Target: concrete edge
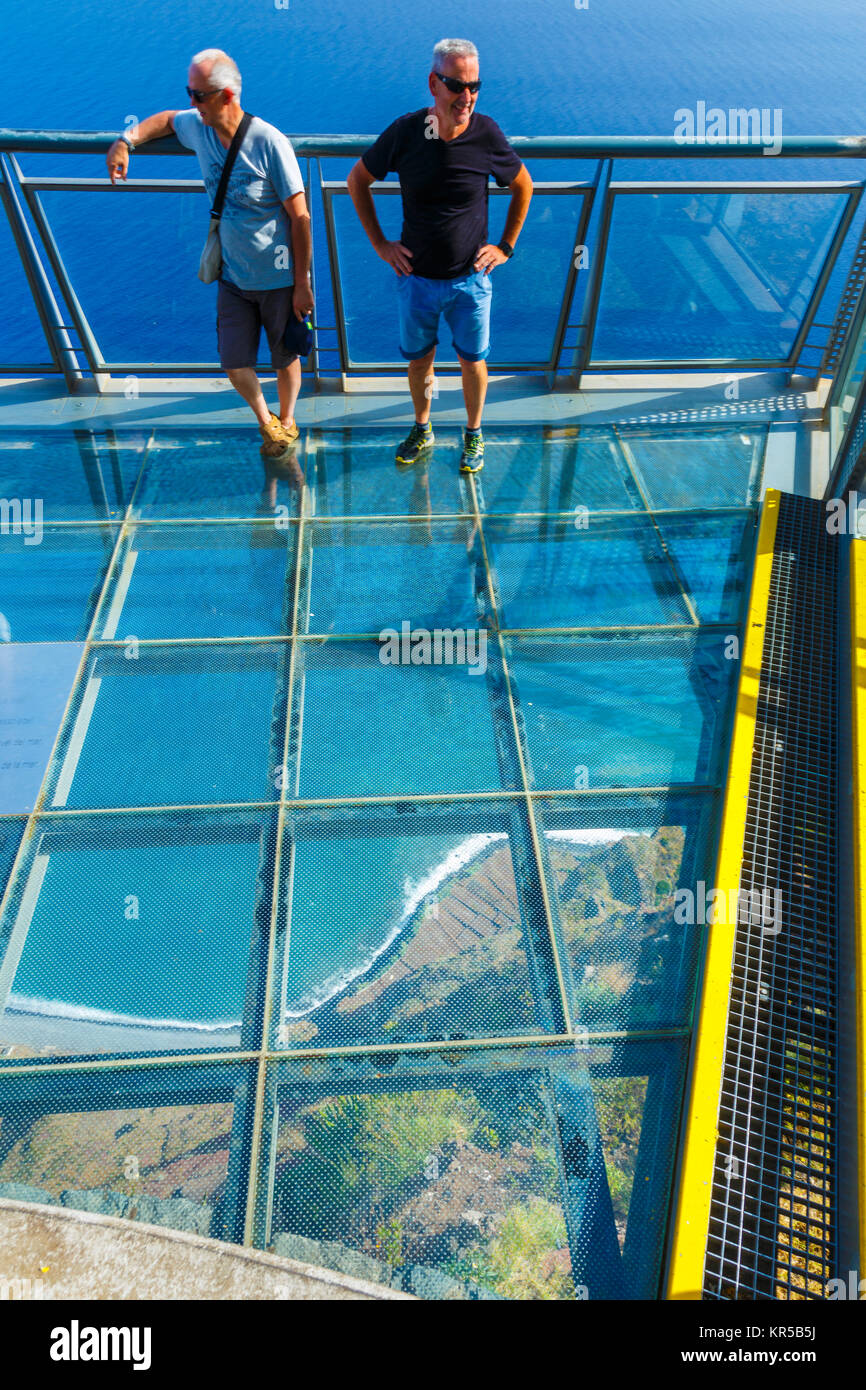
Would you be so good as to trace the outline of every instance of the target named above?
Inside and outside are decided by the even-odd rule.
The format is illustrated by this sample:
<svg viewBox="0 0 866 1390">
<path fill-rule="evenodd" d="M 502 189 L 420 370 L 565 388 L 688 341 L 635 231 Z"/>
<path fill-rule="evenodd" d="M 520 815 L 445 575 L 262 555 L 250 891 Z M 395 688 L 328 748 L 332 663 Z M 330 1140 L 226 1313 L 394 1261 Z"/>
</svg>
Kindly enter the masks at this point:
<svg viewBox="0 0 866 1390">
<path fill-rule="evenodd" d="M 389 1287 L 259 1250 L 244 1247 L 168 1227 L 132 1222 L 127 1219 L 51 1205 L 0 1198 L 0 1215 L 6 1212 L 38 1217 L 53 1223 L 65 1222 L 115 1231 L 122 1235 L 152 1237 L 192 1250 L 203 1251 L 218 1257 L 291 1275 L 323 1286 L 352 1292 L 374 1300 L 418 1302 L 415 1296 Z"/>
</svg>

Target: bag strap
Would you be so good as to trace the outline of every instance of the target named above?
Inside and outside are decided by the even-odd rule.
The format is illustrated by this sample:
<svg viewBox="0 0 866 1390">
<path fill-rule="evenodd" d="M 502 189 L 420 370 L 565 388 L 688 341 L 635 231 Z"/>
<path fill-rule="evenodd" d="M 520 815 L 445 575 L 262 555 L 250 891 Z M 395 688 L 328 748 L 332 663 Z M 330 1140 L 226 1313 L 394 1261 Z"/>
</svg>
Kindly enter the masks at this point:
<svg viewBox="0 0 866 1390">
<path fill-rule="evenodd" d="M 213 205 L 211 211 L 211 217 L 218 220 L 221 216 L 229 179 L 234 162 L 253 117 L 251 113 L 245 112 L 237 128 L 227 152 Z"/>
</svg>

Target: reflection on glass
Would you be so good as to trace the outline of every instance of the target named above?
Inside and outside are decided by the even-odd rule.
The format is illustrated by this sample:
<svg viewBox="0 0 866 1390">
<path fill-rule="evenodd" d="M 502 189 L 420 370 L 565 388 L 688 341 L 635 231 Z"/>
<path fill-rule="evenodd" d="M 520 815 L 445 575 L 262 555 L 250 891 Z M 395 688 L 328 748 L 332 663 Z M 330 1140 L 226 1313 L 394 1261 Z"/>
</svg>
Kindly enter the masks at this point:
<svg viewBox="0 0 866 1390">
<path fill-rule="evenodd" d="M 619 193 L 615 198 L 591 362 L 669 361 L 726 359 L 784 363 L 788 358 L 845 207 L 846 194 L 792 193 Z"/>
</svg>

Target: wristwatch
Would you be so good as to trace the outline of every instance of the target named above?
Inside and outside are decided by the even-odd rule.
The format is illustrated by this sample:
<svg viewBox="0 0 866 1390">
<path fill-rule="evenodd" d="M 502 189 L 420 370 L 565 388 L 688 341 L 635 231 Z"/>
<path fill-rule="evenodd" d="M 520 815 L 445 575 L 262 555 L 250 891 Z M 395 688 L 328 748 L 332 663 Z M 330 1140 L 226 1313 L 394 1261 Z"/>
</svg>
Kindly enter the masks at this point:
<svg viewBox="0 0 866 1390">
<path fill-rule="evenodd" d="M 130 152 L 136 148 L 130 137 L 127 133 L 120 133 L 117 138 L 126 144 Z"/>
<path fill-rule="evenodd" d="M 500 249 L 506 257 L 510 259 L 514 253 L 514 247 L 510 245 L 507 241 L 503 239 L 498 244 L 498 249 Z"/>
</svg>

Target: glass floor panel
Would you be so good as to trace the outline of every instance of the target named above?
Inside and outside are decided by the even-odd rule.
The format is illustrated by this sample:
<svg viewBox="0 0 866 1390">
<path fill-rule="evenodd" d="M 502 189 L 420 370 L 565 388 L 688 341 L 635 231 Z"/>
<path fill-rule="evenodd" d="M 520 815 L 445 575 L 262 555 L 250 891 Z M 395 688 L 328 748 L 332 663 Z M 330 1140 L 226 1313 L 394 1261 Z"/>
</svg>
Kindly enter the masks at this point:
<svg viewBox="0 0 866 1390">
<path fill-rule="evenodd" d="M 770 428 L 762 423 L 745 427 L 697 431 L 680 429 L 655 432 L 618 430 L 619 446 L 650 506 L 660 508 L 689 508 L 698 496 L 703 507 L 745 506 L 754 502 L 756 486 Z"/>
<path fill-rule="evenodd" d="M 476 483 L 481 510 L 492 513 L 542 513 L 575 512 L 579 508 L 590 512 L 623 510 L 642 506 L 626 467 L 612 427 L 545 427 L 528 436 L 518 429 L 485 429 L 485 466 Z"/>
<path fill-rule="evenodd" d="M 459 430 L 442 428 L 427 464 L 401 473 L 392 462 L 400 426 L 309 431 L 283 465 L 264 469 L 257 430 L 0 433 L 0 479 L 22 506 L 0 535 L 0 638 L 16 671 L 34 670 L 34 704 L 52 715 L 41 735 L 46 775 L 0 817 L 0 1191 L 242 1241 L 436 1299 L 657 1297 L 703 929 L 674 922 L 675 891 L 711 875 L 738 667 L 730 639 L 742 633 L 763 461 L 763 434 L 713 427 L 491 427 L 484 473 L 458 476 Z"/>
<path fill-rule="evenodd" d="M 674 912 L 677 890 L 692 893 L 691 902 L 699 901 L 698 883 L 710 883 L 714 864 L 708 852 L 713 837 L 716 797 L 667 794 L 638 797 L 563 799 L 536 802 L 548 859 L 548 875 L 561 933 L 575 1023 L 579 1031 L 657 1028 L 691 1023 L 696 959 L 705 928 L 698 923 L 679 925 Z"/>
<path fill-rule="evenodd" d="M 82 528 L 43 525 L 42 532 L 0 533 L 0 642 L 76 641 L 87 637 L 120 529 L 105 525 Z"/>
<path fill-rule="evenodd" d="M 238 803 L 274 799 L 276 770 L 271 758 L 272 718 L 279 720 L 280 690 L 285 679 L 286 649 L 281 645 L 122 646 L 97 648 L 91 656 L 78 703 L 47 779 L 51 809 Z"/>
<path fill-rule="evenodd" d="M 0 432 L 0 497 L 39 500 L 45 522 L 80 522 L 103 521 L 123 516 L 141 467 L 148 438 L 147 434 L 95 434 L 85 430 L 63 432 L 54 430 L 25 434 Z"/>
<path fill-rule="evenodd" d="M 640 1298 L 658 1283 L 675 1140 L 671 1120 L 683 1079 L 686 1056 L 682 1043 L 656 1041 L 612 1046 L 527 1048 L 521 1052 L 424 1053 L 388 1062 L 386 1076 L 323 1064 L 282 1063 L 272 1068 L 270 1151 L 272 1197 L 262 1213 L 271 1247 L 277 1253 L 434 1299 L 581 1300 Z"/>
<path fill-rule="evenodd" d="M 737 625 L 744 605 L 752 553 L 756 540 L 756 513 L 740 511 L 727 514 L 666 513 L 658 517 L 658 529 L 684 595 L 696 620 Z"/>
<path fill-rule="evenodd" d="M 725 659 L 725 636 L 716 632 L 659 635 L 640 634 L 625 638 L 509 638 L 507 649 L 512 688 L 523 718 L 533 787 L 560 791 L 684 783 L 714 783 L 721 777 L 728 704 L 736 685 L 736 663 Z"/>
<path fill-rule="evenodd" d="M 478 628 L 479 606 L 485 603 L 485 585 L 478 533 L 467 519 L 450 521 L 376 522 L 312 522 L 306 529 L 303 562 L 309 593 L 309 631 L 313 633 L 379 633 L 386 629 L 399 629 L 404 621 L 428 631 L 445 628 Z"/>
<path fill-rule="evenodd" d="M 181 524 L 129 526 L 117 556 L 111 578 L 111 602 L 103 605 L 94 636 L 107 639 L 124 638 L 130 633 L 141 639 L 204 637 L 272 636 L 285 633 L 297 524 L 287 521 L 283 529 L 267 523 L 227 526 Z"/>
<path fill-rule="evenodd" d="M 501 728 L 496 718 L 497 703 L 490 690 L 503 690 L 502 662 L 496 645 L 482 629 L 483 640 L 469 661 L 456 665 L 382 665 L 378 643 L 350 641 L 303 642 L 296 660 L 296 694 L 298 720 L 303 718 L 298 795 L 304 798 L 338 797 L 347 793 L 364 796 L 519 790 L 520 784 L 513 733 Z"/>
<path fill-rule="evenodd" d="M 408 428 L 400 429 L 334 432 L 321 435 L 310 470 L 315 486 L 317 516 L 368 516 L 423 517 L 472 511 L 471 502 L 466 485 L 458 470 L 462 439 L 457 431 L 436 429 L 434 447 L 416 467 L 395 467 L 395 451 L 408 432 Z"/>
<path fill-rule="evenodd" d="M 233 1128 L 243 1111 L 250 1084 L 248 1069 L 230 1065 L 197 1068 L 194 1081 L 188 1069 L 169 1065 L 155 1073 L 132 1067 L 120 1073 L 103 1072 L 16 1077 L 11 1084 L 0 1077 L 0 1133 L 4 1136 L 0 1161 L 0 1198 L 32 1201 L 158 1225 L 210 1237 L 237 1240 L 237 1178 L 230 1151 Z M 114 1286 L 110 1272 L 104 1269 L 102 1289 L 105 1298 L 124 1298 L 123 1270 Z"/>
<path fill-rule="evenodd" d="M 484 526 L 490 558 L 498 584 L 500 622 L 507 629 L 657 626 L 691 622 L 687 589 L 662 547 L 657 530 L 645 514 L 632 517 L 606 516 L 594 519 L 579 515 L 572 520 L 528 519 L 506 521 L 493 518 Z"/>
<path fill-rule="evenodd" d="M 520 804 L 487 801 L 474 808 L 461 804 L 423 803 L 406 810 L 370 806 L 340 816 L 295 812 L 287 828 L 292 931 L 287 937 L 284 967 L 284 1001 L 276 1038 L 279 1044 L 313 1046 L 415 1042 L 560 1032 L 562 1023 L 548 993 L 551 951 L 545 932 L 540 880 L 533 864 L 525 812 Z"/>
<path fill-rule="evenodd" d="M 253 518 L 270 515 L 276 507 L 284 509 L 285 516 L 298 514 L 304 475 L 304 451 L 301 442 L 280 465 L 265 463 L 259 455 L 261 439 L 254 423 L 248 431 L 224 431 L 216 435 L 202 435 L 191 430 L 173 434 L 158 430 L 151 441 L 133 502 L 134 515 L 147 519 L 178 518 Z"/>
<path fill-rule="evenodd" d="M 250 959 L 256 932 L 257 875 L 269 823 L 266 812 L 213 812 L 169 815 L 64 816 L 38 819 L 0 917 L 0 935 L 5 951 L 0 982 L 4 1007 L 0 1021 L 0 1050 L 14 1045 L 19 1054 L 65 1056 L 88 1053 L 225 1049 L 239 1045 Z"/>
</svg>

